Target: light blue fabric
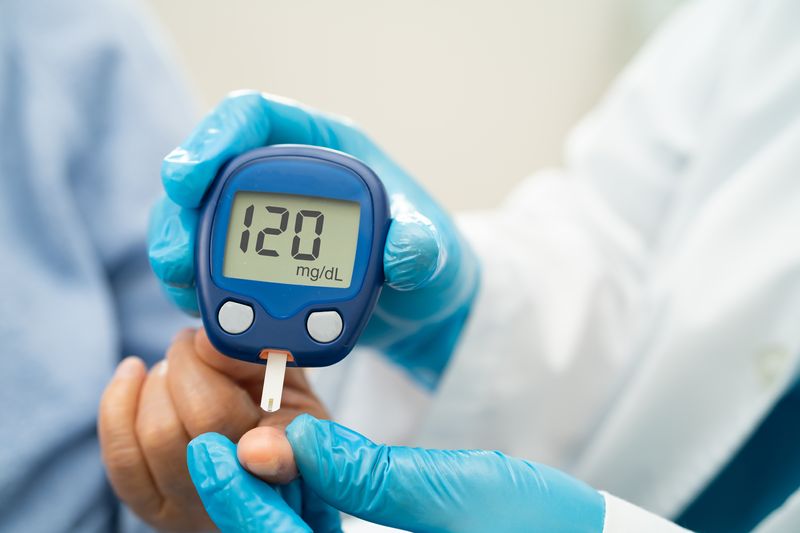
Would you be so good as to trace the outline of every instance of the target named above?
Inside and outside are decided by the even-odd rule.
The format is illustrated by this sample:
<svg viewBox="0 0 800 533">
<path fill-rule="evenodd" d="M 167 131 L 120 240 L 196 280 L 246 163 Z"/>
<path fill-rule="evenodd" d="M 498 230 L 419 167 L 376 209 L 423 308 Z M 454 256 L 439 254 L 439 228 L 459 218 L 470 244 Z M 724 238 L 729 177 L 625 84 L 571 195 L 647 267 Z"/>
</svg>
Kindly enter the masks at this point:
<svg viewBox="0 0 800 533">
<path fill-rule="evenodd" d="M 147 211 L 160 192 L 159 162 L 193 121 L 193 106 L 173 67 L 164 63 L 135 5 L 125 0 L 2 0 L 0 6 L 0 234 L 2 294 L 0 312 L 0 532 L 113 532 L 119 506 L 106 482 L 100 459 L 95 427 L 99 396 L 120 357 L 134 352 L 150 360 L 161 356 L 171 336 L 188 322 L 164 298 L 148 265 L 145 242 Z"/>
<path fill-rule="evenodd" d="M 604 498 L 595 490 L 555 469 L 506 456 L 499 452 L 468 450 L 435 450 L 377 445 L 359 434 L 333 422 L 318 420 L 309 415 L 301 415 L 288 426 L 287 432 L 303 482 L 325 502 L 342 511 L 369 521 L 410 531 L 474 533 L 491 531 L 514 532 L 546 531 L 551 532 L 602 533 L 605 511 Z M 307 531 L 308 527 L 276 497 L 271 487 L 256 481 L 237 464 L 235 448 L 215 435 L 205 434 L 191 441 L 189 455 L 190 472 L 210 515 L 224 531 L 293 531 Z"/>
<path fill-rule="evenodd" d="M 286 143 L 318 145 L 346 152 L 362 160 L 378 174 L 389 194 L 393 220 L 384 251 L 385 286 L 372 319 L 361 337 L 361 343 L 378 349 L 407 370 L 424 386 L 434 387 L 451 355 L 468 314 L 478 286 L 478 262 L 449 217 L 416 181 L 395 163 L 359 129 L 351 123 L 284 100 L 280 100 L 255 92 L 240 92 L 231 95 L 204 118 L 187 139 L 163 161 L 162 178 L 168 196 L 155 206 L 149 231 L 150 258 L 154 270 L 164 283 L 177 304 L 190 313 L 198 313 L 194 282 L 194 253 L 196 209 L 201 203 L 206 190 L 223 164 L 234 156 L 259 146 Z"/>
</svg>

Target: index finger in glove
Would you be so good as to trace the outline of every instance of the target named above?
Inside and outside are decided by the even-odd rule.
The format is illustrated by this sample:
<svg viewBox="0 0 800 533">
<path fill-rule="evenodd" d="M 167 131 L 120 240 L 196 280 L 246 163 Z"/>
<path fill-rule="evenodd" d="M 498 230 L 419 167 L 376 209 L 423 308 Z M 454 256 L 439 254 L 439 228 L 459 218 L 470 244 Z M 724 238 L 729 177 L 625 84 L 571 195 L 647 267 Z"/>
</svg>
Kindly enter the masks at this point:
<svg viewBox="0 0 800 533">
<path fill-rule="evenodd" d="M 148 228 L 148 254 L 151 266 L 157 277 L 165 284 L 171 287 L 188 289 L 193 288 L 195 279 L 194 262 L 195 241 L 198 215 L 197 210 L 184 208 L 173 202 L 170 198 L 165 196 L 160 199 L 152 208 Z"/>
<path fill-rule="evenodd" d="M 312 531 L 273 488 L 247 473 L 237 461 L 235 444 L 221 435 L 212 433 L 199 436 L 190 443 L 187 450 L 187 459 L 190 475 L 207 512 L 217 526 L 224 532 L 270 531 L 280 533 Z"/>
<path fill-rule="evenodd" d="M 263 113 L 260 94 L 253 92 L 232 95 L 225 99 L 202 120 L 184 142 L 165 157 L 161 169 L 162 182 L 169 197 L 176 203 L 184 207 L 194 208 L 199 206 L 206 190 L 220 168 L 228 159 L 253 148 L 264 145 L 268 136 L 270 126 Z"/>
<path fill-rule="evenodd" d="M 269 144 L 289 143 L 314 145 L 339 149 L 336 130 L 342 126 L 339 122 L 290 100 L 251 91 L 238 91 L 232 93 L 207 115 L 182 144 L 167 155 L 162 164 L 161 172 L 164 188 L 174 202 L 185 207 L 198 207 L 207 189 L 221 167 L 230 159 L 251 149 Z"/>
</svg>

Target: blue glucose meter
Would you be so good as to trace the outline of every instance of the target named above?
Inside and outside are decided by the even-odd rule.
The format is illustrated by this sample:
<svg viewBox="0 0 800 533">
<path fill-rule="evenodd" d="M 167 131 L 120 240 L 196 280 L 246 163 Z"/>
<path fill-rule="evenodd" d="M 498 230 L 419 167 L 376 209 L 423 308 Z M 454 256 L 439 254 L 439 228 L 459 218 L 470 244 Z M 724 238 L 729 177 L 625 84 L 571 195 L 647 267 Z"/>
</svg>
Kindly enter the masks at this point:
<svg viewBox="0 0 800 533">
<path fill-rule="evenodd" d="M 224 354 L 249 362 L 263 362 L 283 353 L 283 365 L 310 367 L 328 366 L 341 360 L 350 352 L 369 318 L 383 286 L 383 251 L 390 220 L 387 196 L 384 187 L 372 170 L 356 159 L 338 151 L 303 145 L 279 145 L 253 150 L 232 160 L 221 170 L 209 191 L 200 218 L 196 249 L 196 278 L 201 315 L 210 341 Z M 279 389 L 282 385 L 284 368 L 280 369 Z M 268 361 L 267 382 L 271 376 Z"/>
</svg>

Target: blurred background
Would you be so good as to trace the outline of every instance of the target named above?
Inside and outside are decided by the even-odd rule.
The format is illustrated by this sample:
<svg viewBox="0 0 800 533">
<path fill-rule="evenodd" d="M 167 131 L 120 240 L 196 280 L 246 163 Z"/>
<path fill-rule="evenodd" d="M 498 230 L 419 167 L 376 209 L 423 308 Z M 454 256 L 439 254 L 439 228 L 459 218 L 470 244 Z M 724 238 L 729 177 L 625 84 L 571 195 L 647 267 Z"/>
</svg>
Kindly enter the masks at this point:
<svg viewBox="0 0 800 533">
<path fill-rule="evenodd" d="M 563 140 L 570 127 L 599 99 L 609 82 L 662 19 L 680 0 L 523 0 L 484 1 L 444 0 L 339 0 L 148 0 L 184 65 L 205 111 L 232 89 L 251 88 L 290 97 L 316 107 L 352 117 L 452 210 L 495 206 L 516 182 L 540 167 L 559 164 Z"/>
</svg>

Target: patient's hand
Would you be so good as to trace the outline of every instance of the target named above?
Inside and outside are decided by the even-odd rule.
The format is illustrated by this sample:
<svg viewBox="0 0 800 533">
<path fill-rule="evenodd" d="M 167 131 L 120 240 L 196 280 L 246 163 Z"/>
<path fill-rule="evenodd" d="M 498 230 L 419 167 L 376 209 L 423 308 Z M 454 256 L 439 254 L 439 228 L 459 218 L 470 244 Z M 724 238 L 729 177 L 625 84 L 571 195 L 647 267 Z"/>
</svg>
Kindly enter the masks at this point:
<svg viewBox="0 0 800 533">
<path fill-rule="evenodd" d="M 275 483 L 287 483 L 298 475 L 291 449 L 284 435 L 284 428 L 299 414 L 307 412 L 319 417 L 327 417 L 324 407 L 313 393 L 301 369 L 287 369 L 281 409 L 275 413 L 264 413 L 259 406 L 264 367 L 224 357 L 214 349 L 202 330 L 187 330 L 178 335 L 165 358 L 148 372 L 141 360 L 134 358 L 124 360 L 104 392 L 100 407 L 98 428 L 103 458 L 111 483 L 119 498 L 143 519 L 157 528 L 173 531 L 194 531 L 213 527 L 190 480 L 186 464 L 186 446 L 191 439 L 205 432 L 218 432 L 236 442 L 248 431 L 257 427 L 258 448 L 248 451 L 250 436 L 242 440 L 239 450 L 240 459 L 250 470 Z"/>
</svg>

